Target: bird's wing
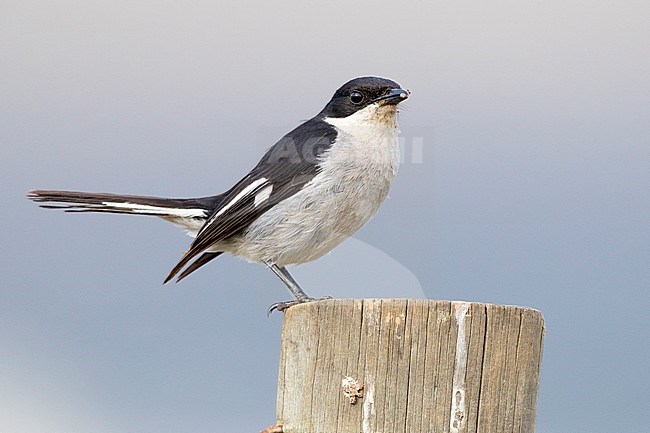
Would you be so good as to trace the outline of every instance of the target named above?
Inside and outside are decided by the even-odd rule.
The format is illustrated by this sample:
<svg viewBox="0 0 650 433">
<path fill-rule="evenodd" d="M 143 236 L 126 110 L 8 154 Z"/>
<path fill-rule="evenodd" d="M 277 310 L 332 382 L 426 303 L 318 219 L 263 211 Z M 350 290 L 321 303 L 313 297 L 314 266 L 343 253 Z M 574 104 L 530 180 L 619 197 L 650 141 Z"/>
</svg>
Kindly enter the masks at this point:
<svg viewBox="0 0 650 433">
<path fill-rule="evenodd" d="M 295 194 L 318 173 L 322 155 L 334 142 L 337 134 L 335 129 L 324 121 L 314 118 L 304 123 L 283 137 L 280 141 L 270 148 L 255 168 L 223 196 L 223 200 L 210 215 L 188 250 L 166 278 L 165 283 L 171 279 L 195 257 L 213 245 L 243 231 L 262 214 L 283 200 Z M 184 277 L 192 272 L 185 272 Z"/>
</svg>

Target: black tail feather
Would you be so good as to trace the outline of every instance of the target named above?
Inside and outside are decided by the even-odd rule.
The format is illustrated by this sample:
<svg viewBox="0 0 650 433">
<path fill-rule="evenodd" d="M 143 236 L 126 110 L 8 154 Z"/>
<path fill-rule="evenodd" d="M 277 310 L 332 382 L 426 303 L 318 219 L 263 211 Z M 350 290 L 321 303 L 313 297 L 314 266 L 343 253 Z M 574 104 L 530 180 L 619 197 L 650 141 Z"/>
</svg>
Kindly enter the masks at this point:
<svg viewBox="0 0 650 433">
<path fill-rule="evenodd" d="M 177 278 L 176 282 L 179 282 L 190 274 L 217 257 L 223 253 L 221 252 L 205 252 L 196 260 L 187 267 Z M 165 282 L 169 281 L 169 277 Z"/>
<path fill-rule="evenodd" d="M 33 190 L 28 193 L 27 197 L 33 201 L 39 203 L 42 208 L 63 209 L 69 212 L 101 212 L 124 213 L 137 213 L 124 208 L 109 205 L 106 203 L 140 205 L 164 208 L 187 209 L 202 209 L 209 212 L 217 206 L 222 199 L 221 195 L 207 197 L 183 199 L 165 198 L 147 196 L 125 195 L 106 193 L 92 193 L 72 191 L 44 190 Z"/>
</svg>

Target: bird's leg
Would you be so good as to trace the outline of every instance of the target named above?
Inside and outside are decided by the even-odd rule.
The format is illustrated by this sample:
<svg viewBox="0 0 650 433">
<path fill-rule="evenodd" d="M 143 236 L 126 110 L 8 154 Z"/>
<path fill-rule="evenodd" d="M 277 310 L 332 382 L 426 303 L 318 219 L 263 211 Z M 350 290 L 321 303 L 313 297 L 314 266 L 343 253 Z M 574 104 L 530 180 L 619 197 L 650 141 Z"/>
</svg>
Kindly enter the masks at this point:
<svg viewBox="0 0 650 433">
<path fill-rule="evenodd" d="M 297 300 L 302 301 L 308 301 L 312 299 L 303 291 L 284 266 L 280 267 L 275 264 L 271 262 L 265 262 L 266 265 L 279 277 L 289 290 L 293 294 Z"/>
<path fill-rule="evenodd" d="M 279 302 L 271 305 L 268 311 L 268 314 L 272 313 L 274 310 L 283 311 L 292 306 L 298 304 L 319 300 L 308 296 L 300 287 L 284 266 L 277 266 L 276 264 L 269 261 L 263 262 L 279 277 L 296 299 L 291 301 Z M 322 299 L 328 299 L 331 297 L 321 298 Z"/>
</svg>

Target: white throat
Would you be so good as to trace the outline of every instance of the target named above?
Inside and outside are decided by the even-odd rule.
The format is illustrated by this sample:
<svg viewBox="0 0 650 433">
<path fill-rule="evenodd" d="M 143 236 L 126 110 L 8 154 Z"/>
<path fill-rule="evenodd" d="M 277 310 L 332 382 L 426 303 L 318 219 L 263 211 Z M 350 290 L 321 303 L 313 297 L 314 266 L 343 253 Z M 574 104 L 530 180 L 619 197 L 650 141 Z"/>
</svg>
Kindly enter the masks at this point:
<svg viewBox="0 0 650 433">
<path fill-rule="evenodd" d="M 368 106 L 347 117 L 341 118 L 327 117 L 323 120 L 344 132 L 360 138 L 373 132 L 378 133 L 386 133 L 390 131 L 399 132 L 398 127 L 398 110 L 396 105 L 383 105 L 376 103 Z"/>
<path fill-rule="evenodd" d="M 344 167 L 353 165 L 363 169 L 378 170 L 384 172 L 389 171 L 391 179 L 396 173 L 399 167 L 398 124 L 398 110 L 396 105 L 388 105 L 372 104 L 345 118 L 335 118 L 325 117 L 325 121 L 337 128 L 338 135 L 335 143 L 331 148 L 324 164 Z"/>
</svg>

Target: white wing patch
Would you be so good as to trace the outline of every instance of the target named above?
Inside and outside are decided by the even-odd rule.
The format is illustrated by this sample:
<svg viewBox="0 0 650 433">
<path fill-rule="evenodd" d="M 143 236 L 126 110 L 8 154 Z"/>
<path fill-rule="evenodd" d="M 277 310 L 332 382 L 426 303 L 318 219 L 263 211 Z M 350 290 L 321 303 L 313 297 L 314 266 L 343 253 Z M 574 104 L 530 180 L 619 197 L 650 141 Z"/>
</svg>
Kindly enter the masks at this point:
<svg viewBox="0 0 650 433">
<path fill-rule="evenodd" d="M 265 201 L 268 200 L 273 190 L 273 185 L 271 184 L 262 189 L 261 191 L 256 194 L 254 201 L 254 206 L 256 207 L 258 206 Z"/>
<path fill-rule="evenodd" d="M 135 213 L 142 214 L 173 216 L 182 218 L 205 217 L 207 212 L 203 209 L 195 208 L 186 209 L 188 208 L 175 208 L 152 206 L 148 205 L 118 202 L 103 202 L 102 205 L 119 209 L 131 210 Z"/>
<path fill-rule="evenodd" d="M 201 232 L 207 227 L 211 225 L 211 223 L 239 201 L 246 197 L 259 187 L 267 182 L 267 178 L 260 178 L 253 182 L 241 191 L 230 201 L 224 206 L 214 215 L 205 223 Z"/>
</svg>

